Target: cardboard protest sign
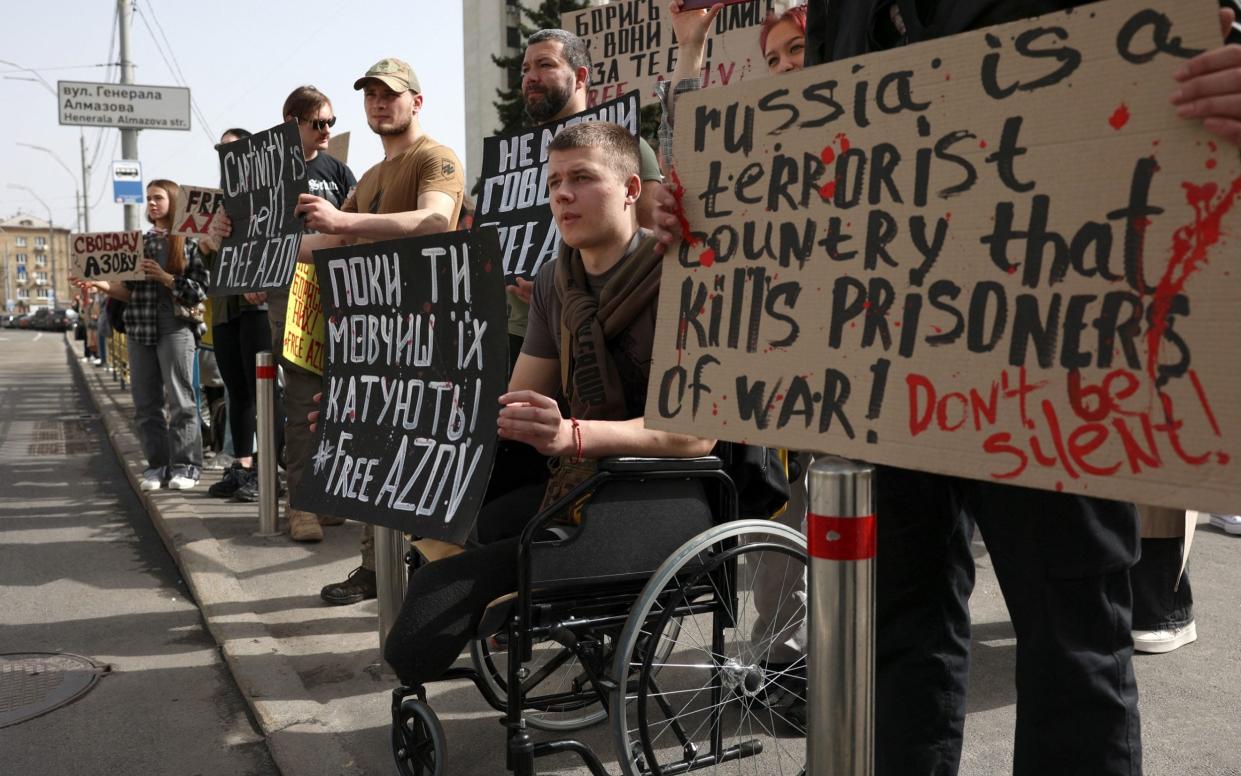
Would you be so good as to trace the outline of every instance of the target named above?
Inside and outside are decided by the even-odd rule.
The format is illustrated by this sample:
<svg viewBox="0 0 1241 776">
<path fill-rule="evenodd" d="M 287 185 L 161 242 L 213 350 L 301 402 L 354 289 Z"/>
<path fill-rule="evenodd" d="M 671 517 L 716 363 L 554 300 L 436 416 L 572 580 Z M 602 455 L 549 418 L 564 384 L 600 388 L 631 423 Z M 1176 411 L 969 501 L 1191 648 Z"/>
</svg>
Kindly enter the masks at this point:
<svg viewBox="0 0 1241 776">
<path fill-rule="evenodd" d="M 326 337 L 318 279 L 314 265 L 302 263 L 297 265 L 291 287 L 286 311 L 283 344 L 283 356 L 289 361 L 317 374 L 323 375 Z"/>
<path fill-rule="evenodd" d="M 196 238 L 205 236 L 216 213 L 224 211 L 224 198 L 221 189 L 187 186 L 180 186 L 180 194 L 172 221 L 171 235 Z"/>
<path fill-rule="evenodd" d="M 72 235 L 71 275 L 84 280 L 105 280 L 109 281 L 144 280 L 146 275 L 139 267 L 144 251 L 142 233 L 138 231 L 122 232 L 80 233 Z"/>
<path fill-rule="evenodd" d="M 1169 101 L 1173 72 L 1185 59 L 1220 42 L 1215 3 L 1157 0 L 1139 5 L 1118 0 L 733 87 L 688 94 L 679 104 L 675 153 L 687 223 L 664 269 L 647 423 L 654 428 L 836 454 L 902 467 L 1179 508 L 1241 512 L 1241 321 L 1238 317 L 1241 166 L 1236 148 L 1221 145 L 1196 122 L 1179 119 Z"/>
<path fill-rule="evenodd" d="M 338 134 L 332 135 L 328 142 L 327 153 L 334 158 L 343 163 L 347 164 L 350 138 L 350 132 L 346 131 Z"/>
<path fill-rule="evenodd" d="M 631 90 L 638 90 L 644 103 L 656 99 L 656 84 L 669 78 L 675 70 L 679 47 L 671 23 L 667 17 L 666 0 L 621 0 L 561 15 L 562 27 L 584 39 L 591 53 L 592 69 L 588 100 L 591 105 L 617 97 Z M 778 0 L 748 0 L 730 4 L 718 14 L 706 43 L 701 80 L 704 88 L 768 76 L 759 42 L 759 29 L 767 14 L 786 5 Z"/>
<path fill-rule="evenodd" d="M 462 543 L 470 530 L 488 483 L 495 450 L 498 398 L 505 389 L 508 362 L 503 283 L 496 229 L 461 231 L 314 252 L 327 324 L 327 374 L 310 466 L 293 495 L 293 507 L 323 514 L 337 514 L 435 539 Z"/>
<path fill-rule="evenodd" d="M 270 129 L 219 147 L 221 174 L 225 210 L 232 223 L 232 233 L 222 244 L 209 292 L 212 297 L 287 287 L 291 281 L 303 230 L 302 218 L 294 214 L 299 195 L 308 192 L 305 162 L 296 123 L 286 122 Z"/>
<path fill-rule="evenodd" d="M 483 186 L 474 221 L 476 227 L 498 226 L 505 276 L 511 283 L 514 278 L 534 278 L 543 263 L 558 256 L 560 245 L 559 233 L 551 214 L 547 182 L 548 145 L 560 129 L 585 121 L 601 120 L 620 124 L 637 136 L 640 130 L 640 111 L 637 92 L 631 93 L 562 120 L 509 135 L 488 137 L 484 141 L 483 166 Z"/>
</svg>

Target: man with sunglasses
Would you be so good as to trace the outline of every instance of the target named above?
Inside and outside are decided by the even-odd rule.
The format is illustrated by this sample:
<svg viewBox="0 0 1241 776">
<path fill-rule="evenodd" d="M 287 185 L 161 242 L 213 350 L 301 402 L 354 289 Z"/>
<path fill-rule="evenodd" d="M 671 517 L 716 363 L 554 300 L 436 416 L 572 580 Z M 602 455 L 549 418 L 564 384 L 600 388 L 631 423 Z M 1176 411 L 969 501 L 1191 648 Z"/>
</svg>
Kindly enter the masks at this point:
<svg viewBox="0 0 1241 776">
<path fill-rule="evenodd" d="M 298 86 L 286 98 L 282 111 L 284 121 L 296 121 L 307 168 L 309 192 L 336 207 L 340 207 L 356 184 L 356 178 L 347 165 L 326 153 L 335 119 L 333 107 L 327 96 L 315 86 Z M 284 372 L 285 440 L 285 466 L 289 489 L 295 488 L 310 457 L 312 440 L 305 418 L 307 412 L 315 406 L 314 397 L 321 389 L 323 377 L 283 358 L 285 327 L 289 289 L 266 293 L 272 337 L 272 352 L 278 354 Z M 339 525 L 344 518 L 317 515 L 288 507 L 289 538 L 299 542 L 317 542 L 323 539 L 322 525 Z M 235 500 L 257 501 L 257 477 L 253 477 L 235 493 Z M 248 294 L 246 299 L 260 299 L 263 294 Z"/>
</svg>

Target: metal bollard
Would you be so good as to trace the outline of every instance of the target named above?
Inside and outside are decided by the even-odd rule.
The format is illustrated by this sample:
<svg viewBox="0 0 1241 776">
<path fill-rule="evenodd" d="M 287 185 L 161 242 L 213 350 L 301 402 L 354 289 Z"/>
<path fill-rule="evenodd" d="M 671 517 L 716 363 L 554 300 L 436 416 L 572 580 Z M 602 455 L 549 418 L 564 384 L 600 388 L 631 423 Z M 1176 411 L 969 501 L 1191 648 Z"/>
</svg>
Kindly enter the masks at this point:
<svg viewBox="0 0 1241 776">
<path fill-rule="evenodd" d="M 808 705 L 807 772 L 816 776 L 871 776 L 874 772 L 875 632 L 875 536 L 874 467 L 832 456 L 819 457 L 808 471 L 808 509 L 806 530 L 810 558 L 808 608 Z"/>
<path fill-rule="evenodd" d="M 277 494 L 277 455 L 275 447 L 275 396 L 276 368 L 271 351 L 263 351 L 256 354 L 256 371 L 257 435 L 258 439 L 257 464 L 259 491 L 259 536 L 268 536 L 277 534 L 278 503 Z"/>
<path fill-rule="evenodd" d="M 379 635 L 381 648 L 400 611 L 407 587 L 408 571 L 404 558 L 408 549 L 404 534 L 400 531 L 380 526 L 375 526 L 374 535 L 377 595 L 379 615 Z"/>
</svg>

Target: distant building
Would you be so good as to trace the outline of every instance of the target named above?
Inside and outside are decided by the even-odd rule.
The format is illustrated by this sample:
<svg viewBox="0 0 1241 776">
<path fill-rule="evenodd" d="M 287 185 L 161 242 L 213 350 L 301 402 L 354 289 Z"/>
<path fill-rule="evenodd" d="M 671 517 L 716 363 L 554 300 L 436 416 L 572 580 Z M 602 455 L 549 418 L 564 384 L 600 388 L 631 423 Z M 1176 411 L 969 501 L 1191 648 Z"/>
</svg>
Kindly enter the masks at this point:
<svg viewBox="0 0 1241 776">
<path fill-rule="evenodd" d="M 494 105 L 497 90 L 519 82 L 520 72 L 507 73 L 492 61 L 492 56 L 510 56 L 523 49 L 524 41 L 520 28 L 521 14 L 516 0 L 463 0 L 464 71 L 466 147 L 465 152 L 466 184 L 469 188 L 482 170 L 483 138 L 496 133 L 499 123 Z"/>
<path fill-rule="evenodd" d="M 67 307 L 72 305 L 73 290 L 68 281 L 69 259 L 69 229 L 57 227 L 53 232 L 49 232 L 49 223 L 44 219 L 20 212 L 9 218 L 0 220 L 0 273 L 3 290 L 4 313 L 26 313 L 45 307 Z"/>
</svg>

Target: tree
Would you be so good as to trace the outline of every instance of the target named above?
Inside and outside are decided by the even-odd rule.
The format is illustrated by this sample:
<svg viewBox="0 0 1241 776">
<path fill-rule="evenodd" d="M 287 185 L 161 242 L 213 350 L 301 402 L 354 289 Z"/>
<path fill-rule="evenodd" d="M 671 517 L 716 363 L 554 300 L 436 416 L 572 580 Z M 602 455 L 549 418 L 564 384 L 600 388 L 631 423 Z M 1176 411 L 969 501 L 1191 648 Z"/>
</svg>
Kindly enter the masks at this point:
<svg viewBox="0 0 1241 776">
<path fill-rule="evenodd" d="M 523 52 L 510 56 L 492 56 L 493 62 L 508 74 L 508 88 L 497 89 L 497 100 L 493 103 L 497 110 L 500 127 L 494 134 L 507 134 L 516 132 L 530 125 L 524 110 L 524 103 L 520 85 L 520 76 Z M 543 0 L 533 9 L 520 2 L 516 3 L 522 17 L 519 26 L 523 40 L 538 30 L 561 27 L 561 13 L 579 10 L 586 7 L 584 0 Z"/>
</svg>

